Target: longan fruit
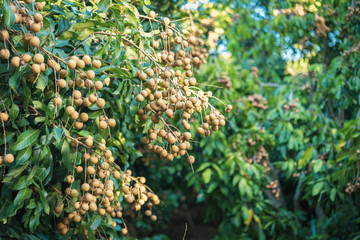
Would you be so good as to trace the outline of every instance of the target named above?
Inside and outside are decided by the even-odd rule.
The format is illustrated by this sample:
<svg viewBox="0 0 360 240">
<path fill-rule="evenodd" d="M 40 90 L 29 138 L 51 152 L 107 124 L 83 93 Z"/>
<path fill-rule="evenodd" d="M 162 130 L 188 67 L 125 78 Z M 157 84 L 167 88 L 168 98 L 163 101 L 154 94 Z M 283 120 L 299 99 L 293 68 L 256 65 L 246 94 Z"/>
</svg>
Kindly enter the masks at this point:
<svg viewBox="0 0 360 240">
<path fill-rule="evenodd" d="M 87 113 L 84 112 L 80 114 L 80 119 L 83 123 L 84 122 L 88 121 L 89 118 Z"/>
<path fill-rule="evenodd" d="M 107 121 L 100 121 L 99 124 L 99 128 L 102 129 L 106 129 L 108 125 L 106 122 Z"/>
<path fill-rule="evenodd" d="M 139 74 L 139 79 L 143 81 L 146 80 L 146 79 L 148 75 L 146 73 L 142 72 Z"/>
<path fill-rule="evenodd" d="M 77 121 L 74 123 L 74 127 L 77 129 L 82 129 L 83 127 L 83 122 L 79 121 Z"/>
<path fill-rule="evenodd" d="M 19 68 L 20 66 L 20 58 L 18 56 L 14 56 L 11 60 L 11 65 L 15 68 Z"/>
<path fill-rule="evenodd" d="M 106 149 L 106 145 L 104 143 L 100 143 L 98 146 L 98 150 L 103 151 Z"/>
<path fill-rule="evenodd" d="M 8 120 L 9 116 L 8 113 L 3 112 L 5 113 L 0 113 L 0 120 L 4 121 L 4 122 Z"/>
<path fill-rule="evenodd" d="M 65 205 L 61 204 L 57 206 L 56 206 L 54 210 L 55 212 L 55 213 L 59 214 L 63 212 L 63 208 L 64 206 Z"/>
<path fill-rule="evenodd" d="M 156 17 L 156 13 L 154 11 L 150 11 L 148 14 L 149 17 L 154 19 Z"/>
<path fill-rule="evenodd" d="M 81 69 L 85 67 L 85 62 L 82 60 L 78 60 L 76 63 L 77 68 Z"/>
<path fill-rule="evenodd" d="M 145 101 L 144 100 L 144 98 L 142 94 L 138 94 L 136 97 L 136 101 L 139 102 Z"/>
<path fill-rule="evenodd" d="M 164 26 L 168 26 L 170 23 L 170 19 L 166 17 L 164 19 L 163 17 L 162 23 Z"/>
<path fill-rule="evenodd" d="M 31 67 L 31 71 L 36 74 L 39 74 L 41 72 L 41 68 L 39 64 L 33 64 Z"/>
<path fill-rule="evenodd" d="M 188 163 L 192 165 L 193 163 L 194 165 L 195 160 L 194 156 L 189 156 L 188 159 Z"/>
<path fill-rule="evenodd" d="M 95 78 L 95 75 L 94 71 L 90 70 L 86 72 L 88 78 L 92 80 Z"/>
<path fill-rule="evenodd" d="M 67 65 L 69 68 L 70 69 L 75 69 L 77 65 L 77 62 L 74 60 L 69 60 L 67 64 Z"/>
<path fill-rule="evenodd" d="M 11 164 L 14 160 L 14 156 L 11 154 L 6 154 L 3 159 L 4 163 Z"/>
<path fill-rule="evenodd" d="M 66 111 L 66 114 L 70 116 L 74 114 L 75 112 L 75 108 L 71 106 L 68 106 L 65 111 Z"/>
<path fill-rule="evenodd" d="M 78 173 L 82 173 L 83 171 L 83 167 L 81 166 L 77 166 L 76 169 L 77 174 Z"/>
<path fill-rule="evenodd" d="M 42 11 L 43 9 L 43 4 L 39 2 L 36 2 L 35 5 L 35 9 L 38 11 Z"/>
<path fill-rule="evenodd" d="M 158 48 L 160 44 L 159 41 L 153 41 L 152 44 L 153 48 Z"/>
<path fill-rule="evenodd" d="M 3 42 L 4 42 L 8 41 L 10 37 L 8 31 L 6 30 L 1 30 L 0 33 L 0 41 Z"/>
<path fill-rule="evenodd" d="M 123 235 L 127 235 L 128 234 L 128 230 L 126 228 L 122 228 L 124 229 L 121 229 L 121 234 Z"/>
<path fill-rule="evenodd" d="M 86 98 L 83 99 L 83 105 L 87 107 L 91 106 L 92 103 L 88 100 L 90 99 L 86 97 Z"/>
<path fill-rule="evenodd" d="M 191 139 L 191 133 L 189 132 L 185 132 L 183 135 L 183 137 L 186 141 L 187 140 Z"/>
<path fill-rule="evenodd" d="M 39 54 L 35 54 L 33 58 L 33 60 L 36 64 L 40 64 L 44 62 L 44 58 L 42 54 L 38 53 Z"/>
<path fill-rule="evenodd" d="M 90 56 L 86 55 L 84 55 L 82 59 L 86 65 L 87 65 L 91 64 L 91 60 Z"/>
<path fill-rule="evenodd" d="M 10 55 L 10 51 L 7 49 L 2 49 L 0 52 L 0 58 L 3 59 L 9 59 Z"/>
<path fill-rule="evenodd" d="M 150 219 L 153 221 L 156 221 L 157 220 L 157 216 L 155 215 L 151 215 Z"/>
<path fill-rule="evenodd" d="M 127 203 L 131 203 L 134 202 L 135 199 L 133 195 L 128 195 L 130 196 L 126 197 L 126 201 Z"/>
<path fill-rule="evenodd" d="M 92 62 L 92 66 L 95 68 L 97 68 L 97 69 L 101 67 L 101 61 L 96 59 L 95 58 Z"/>
<path fill-rule="evenodd" d="M 116 120 L 112 118 L 107 121 L 109 122 L 107 122 L 110 127 L 115 127 L 116 125 Z"/>
<path fill-rule="evenodd" d="M 97 101 L 97 97 L 93 94 L 89 95 L 89 100 L 91 103 L 95 103 Z"/>
<path fill-rule="evenodd" d="M 77 99 L 81 98 L 82 96 L 81 92 L 79 90 L 75 90 L 73 93 L 74 98 Z"/>
<path fill-rule="evenodd" d="M 103 87 L 103 83 L 100 81 L 95 81 L 94 85 L 96 90 L 101 90 Z"/>
<path fill-rule="evenodd" d="M 61 106 L 62 102 L 62 99 L 59 97 L 55 97 L 53 100 L 53 105 L 57 107 Z"/>
<path fill-rule="evenodd" d="M 104 108 L 105 104 L 105 100 L 102 98 L 98 98 L 96 101 L 96 103 L 97 107 L 102 108 Z"/>
<path fill-rule="evenodd" d="M 43 20 L 43 16 L 39 13 L 35 13 L 33 17 L 35 22 L 38 23 L 42 22 Z"/>
<path fill-rule="evenodd" d="M 95 202 L 91 202 L 89 205 L 89 207 L 90 211 L 96 212 L 95 211 L 97 210 L 97 206 Z"/>
<path fill-rule="evenodd" d="M 60 88 L 65 88 L 67 84 L 65 80 L 64 79 L 61 79 L 57 80 L 57 86 Z"/>
<path fill-rule="evenodd" d="M 31 32 L 36 33 L 40 31 L 42 27 L 41 24 L 42 23 L 35 23 L 35 22 L 30 25 L 30 30 Z"/>
<path fill-rule="evenodd" d="M 75 179 L 73 175 L 68 175 L 66 179 L 67 183 L 69 183 L 69 184 L 73 183 Z"/>
<path fill-rule="evenodd" d="M 63 68 L 60 72 L 60 77 L 62 78 L 66 78 L 68 75 L 68 71 L 64 69 Z"/>
<path fill-rule="evenodd" d="M 29 42 L 30 46 L 34 47 L 34 48 L 39 46 L 40 44 L 40 39 L 38 37 L 34 36 L 29 40 Z"/>
</svg>

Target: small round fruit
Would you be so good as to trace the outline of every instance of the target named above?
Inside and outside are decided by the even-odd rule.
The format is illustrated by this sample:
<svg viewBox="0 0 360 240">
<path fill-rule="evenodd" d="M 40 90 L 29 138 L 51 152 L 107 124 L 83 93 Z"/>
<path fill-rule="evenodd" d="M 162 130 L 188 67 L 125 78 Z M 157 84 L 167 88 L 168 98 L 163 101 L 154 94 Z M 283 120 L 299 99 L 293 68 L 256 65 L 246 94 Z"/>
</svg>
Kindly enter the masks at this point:
<svg viewBox="0 0 360 240">
<path fill-rule="evenodd" d="M 40 64 L 44 62 L 44 58 L 42 54 L 38 53 L 39 54 L 35 54 L 33 58 L 33 61 L 38 64 Z"/>
<path fill-rule="evenodd" d="M 90 70 L 86 72 L 87 77 L 92 80 L 93 79 L 95 78 L 95 74 L 94 71 Z"/>
<path fill-rule="evenodd" d="M 22 56 L 22 60 L 26 63 L 29 63 L 30 62 L 32 58 L 31 55 L 27 54 L 25 54 Z"/>
<path fill-rule="evenodd" d="M 10 51 L 7 49 L 2 49 L 0 52 L 0 58 L 3 59 L 9 59 L 10 55 Z"/>
<path fill-rule="evenodd" d="M 164 19 L 163 17 L 162 23 L 164 26 L 168 26 L 170 23 L 170 19 L 166 17 Z"/>
<path fill-rule="evenodd" d="M 93 140 L 91 138 L 87 138 L 85 141 L 85 145 L 89 147 L 93 146 Z"/>
<path fill-rule="evenodd" d="M 147 76 L 147 74 L 143 72 L 142 71 L 139 75 L 139 79 L 143 81 L 146 80 Z"/>
<path fill-rule="evenodd" d="M 66 81 L 63 79 L 59 79 L 57 82 L 57 86 L 60 88 L 65 88 L 67 85 Z"/>
<path fill-rule="evenodd" d="M 144 99 L 143 95 L 139 94 L 136 96 L 136 101 L 139 102 L 145 101 L 144 100 Z"/>
<path fill-rule="evenodd" d="M 42 11 L 43 9 L 43 4 L 39 2 L 36 2 L 35 5 L 35 9 L 38 11 Z"/>
<path fill-rule="evenodd" d="M 154 19 L 156 17 L 156 13 L 154 11 L 150 11 L 148 15 L 149 17 Z"/>
<path fill-rule="evenodd" d="M 71 69 L 75 69 L 77 65 L 77 62 L 74 60 L 69 60 L 67 64 L 70 70 Z"/>
<path fill-rule="evenodd" d="M 75 112 L 75 108 L 71 106 L 68 106 L 65 111 L 66 111 L 67 115 L 69 115 L 69 116 L 74 114 Z"/>
<path fill-rule="evenodd" d="M 99 108 L 103 108 L 105 105 L 105 100 L 101 98 L 99 98 L 96 100 L 96 104 Z"/>
<path fill-rule="evenodd" d="M 82 59 L 85 63 L 87 65 L 89 65 L 91 63 L 91 59 L 88 55 L 84 55 Z"/>
<path fill-rule="evenodd" d="M 14 160 L 14 156 L 11 154 L 6 154 L 4 157 L 4 162 L 9 164 L 13 162 Z"/>
<path fill-rule="evenodd" d="M 82 60 L 78 60 L 76 63 L 77 68 L 81 69 L 85 67 L 85 62 Z"/>
<path fill-rule="evenodd" d="M 108 125 L 106 122 L 107 121 L 100 121 L 99 124 L 99 128 L 102 129 L 106 129 Z"/>
<path fill-rule="evenodd" d="M 39 13 L 35 13 L 33 17 L 34 17 L 34 21 L 38 23 L 39 23 L 43 21 L 43 16 Z"/>
<path fill-rule="evenodd" d="M 108 120 L 108 125 L 111 127 L 115 127 L 116 123 L 115 119 L 112 119 L 112 118 Z"/>
<path fill-rule="evenodd" d="M 103 87 L 103 83 L 100 81 L 96 81 L 94 85 L 96 90 L 101 90 Z"/>
<path fill-rule="evenodd" d="M 41 72 L 41 68 L 39 64 L 33 64 L 31 67 L 31 71 L 36 74 L 39 74 Z"/>
<path fill-rule="evenodd" d="M 9 116 L 8 113 L 3 112 L 5 113 L 0 113 L 0 121 L 4 121 L 4 122 L 8 120 Z"/>
<path fill-rule="evenodd" d="M 34 47 L 38 47 L 40 45 L 40 41 L 38 37 L 35 36 L 31 38 L 29 42 L 30 46 Z"/>
<path fill-rule="evenodd" d="M 8 41 L 10 37 L 8 31 L 6 30 L 1 30 L 0 33 L 0 41 L 3 42 L 4 42 Z"/>
<path fill-rule="evenodd" d="M 87 113 L 84 112 L 80 114 L 80 120 L 84 122 L 88 121 L 89 118 Z"/>
<path fill-rule="evenodd" d="M 128 234 L 128 230 L 126 228 L 122 228 L 124 229 L 121 229 L 121 234 L 123 235 L 127 235 Z"/>
<path fill-rule="evenodd" d="M 31 24 L 30 27 L 30 31 L 34 33 L 36 33 L 40 31 L 42 26 L 41 27 L 41 23 L 35 23 L 35 22 Z"/>
<path fill-rule="evenodd" d="M 20 58 L 18 56 L 14 56 L 11 60 L 11 65 L 15 68 L 19 68 L 20 66 Z"/>
<path fill-rule="evenodd" d="M 98 69 L 99 68 L 101 67 L 101 61 L 99 60 L 95 60 L 97 59 L 93 60 L 92 65 L 93 67 Z"/>
<path fill-rule="evenodd" d="M 61 106 L 62 102 L 62 99 L 59 97 L 55 97 L 53 100 L 53 102 L 54 106 L 58 107 Z"/>
</svg>

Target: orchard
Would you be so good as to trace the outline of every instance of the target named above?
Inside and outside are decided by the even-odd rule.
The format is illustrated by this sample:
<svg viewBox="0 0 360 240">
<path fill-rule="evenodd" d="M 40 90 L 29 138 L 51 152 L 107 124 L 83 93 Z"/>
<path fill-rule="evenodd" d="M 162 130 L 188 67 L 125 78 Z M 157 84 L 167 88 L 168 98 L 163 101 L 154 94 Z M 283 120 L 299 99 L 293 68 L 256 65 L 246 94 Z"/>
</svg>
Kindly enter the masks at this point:
<svg viewBox="0 0 360 240">
<path fill-rule="evenodd" d="M 0 239 L 277 239 L 360 239 L 360 136 L 359 131 L 360 79 L 358 75 L 360 51 L 360 1 L 309 0 L 267 1 L 177 1 L 57 0 L 2 0 L 1 4 L 0 47 Z"/>
</svg>

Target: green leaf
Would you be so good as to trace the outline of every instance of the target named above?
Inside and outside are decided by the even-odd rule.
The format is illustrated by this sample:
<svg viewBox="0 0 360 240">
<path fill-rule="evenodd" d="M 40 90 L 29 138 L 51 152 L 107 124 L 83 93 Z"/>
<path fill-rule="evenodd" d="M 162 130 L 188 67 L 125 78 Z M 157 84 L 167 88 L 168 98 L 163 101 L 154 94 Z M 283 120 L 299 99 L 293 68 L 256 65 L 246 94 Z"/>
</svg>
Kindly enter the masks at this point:
<svg viewBox="0 0 360 240">
<path fill-rule="evenodd" d="M 35 143 L 40 133 L 40 129 L 34 130 L 33 128 L 22 133 L 17 140 L 11 147 L 11 151 L 18 151 L 23 149 Z"/>
<path fill-rule="evenodd" d="M 3 3 L 3 7 L 2 11 L 3 15 L 2 17 L 0 26 L 1 28 L 6 27 L 10 29 L 12 28 L 15 22 L 15 15 L 10 6 L 8 0 L 4 0 Z"/>
<path fill-rule="evenodd" d="M 20 190 L 30 185 L 30 183 L 31 185 L 33 181 L 32 180 L 28 181 L 27 178 L 27 176 L 22 176 L 18 181 L 15 186 L 11 187 L 14 190 Z"/>
<path fill-rule="evenodd" d="M 94 231 L 100 226 L 101 222 L 102 219 L 100 215 L 94 215 L 95 218 L 91 221 L 91 223 L 90 228 Z"/>
<path fill-rule="evenodd" d="M 29 188 L 25 188 L 21 190 L 20 190 L 14 200 L 14 204 L 15 208 L 17 206 L 26 199 L 30 197 L 32 193 L 30 189 Z"/>
<path fill-rule="evenodd" d="M 336 191 L 337 193 L 336 188 L 332 188 L 330 192 L 330 199 L 333 203 L 335 201 L 336 193 Z"/>
<path fill-rule="evenodd" d="M 315 148 L 310 147 L 312 148 L 307 149 L 303 154 L 299 161 L 299 168 L 302 168 L 306 166 L 309 162 L 312 156 L 314 149 Z"/>
<path fill-rule="evenodd" d="M 70 150 L 69 145 L 67 141 L 64 141 L 62 145 L 61 151 L 62 157 L 62 161 L 64 165 L 65 165 L 69 172 L 70 171 L 71 171 L 73 167 L 73 162 L 71 161 Z"/>
<path fill-rule="evenodd" d="M 319 182 L 315 184 L 312 190 L 312 195 L 314 196 L 318 194 L 319 194 L 319 193 L 324 185 L 326 183 L 324 182 Z"/>
<path fill-rule="evenodd" d="M 209 182 L 211 178 L 212 170 L 209 168 L 208 168 L 202 173 L 202 177 L 203 179 L 205 184 L 209 183 Z"/>
<path fill-rule="evenodd" d="M 23 165 L 30 157 L 32 153 L 32 147 L 31 145 L 26 148 L 22 149 L 18 154 L 16 158 L 16 165 Z"/>
</svg>

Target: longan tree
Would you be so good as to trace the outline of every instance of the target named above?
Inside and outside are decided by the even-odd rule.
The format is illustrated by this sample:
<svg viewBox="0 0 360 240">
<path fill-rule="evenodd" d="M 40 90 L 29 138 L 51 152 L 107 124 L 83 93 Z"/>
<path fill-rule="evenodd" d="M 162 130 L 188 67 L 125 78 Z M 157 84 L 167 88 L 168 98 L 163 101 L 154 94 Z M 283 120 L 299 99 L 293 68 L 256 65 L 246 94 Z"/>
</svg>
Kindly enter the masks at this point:
<svg viewBox="0 0 360 240">
<path fill-rule="evenodd" d="M 226 123 L 224 115 L 210 103 L 213 96 L 211 91 L 203 91 L 195 78 L 196 71 L 206 60 L 207 54 L 201 39 L 181 30 L 177 24 L 166 17 L 161 17 L 147 8 L 149 1 L 140 2 L 137 6 L 118 1 L 101 1 L 96 4 L 92 1 L 61 1 L 56 5 L 49 1 L 36 2 L 32 0 L 18 1 L 3 0 L 0 36 L 1 48 L 0 89 L 2 137 L 0 141 L 1 198 L 0 217 L 2 221 L 0 235 L 23 239 L 33 234 L 60 235 L 69 238 L 74 235 L 78 238 L 118 238 L 117 233 L 129 234 L 122 215 L 135 210 L 152 221 L 157 221 L 156 206 L 160 204 L 160 199 L 151 189 L 145 177 L 134 176 L 129 168 L 129 161 L 138 155 L 133 143 L 127 141 L 128 131 L 140 135 L 144 132 L 141 142 L 165 161 L 180 161 L 187 159 L 190 169 L 195 160 L 189 151 L 195 133 L 209 136 Z M 193 121 L 198 121 L 200 125 L 196 130 L 190 126 Z M 232 106 L 227 105 L 224 112 L 231 112 Z"/>
</svg>

